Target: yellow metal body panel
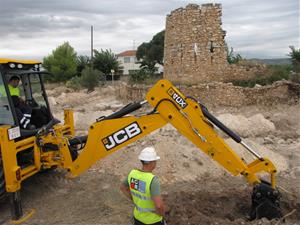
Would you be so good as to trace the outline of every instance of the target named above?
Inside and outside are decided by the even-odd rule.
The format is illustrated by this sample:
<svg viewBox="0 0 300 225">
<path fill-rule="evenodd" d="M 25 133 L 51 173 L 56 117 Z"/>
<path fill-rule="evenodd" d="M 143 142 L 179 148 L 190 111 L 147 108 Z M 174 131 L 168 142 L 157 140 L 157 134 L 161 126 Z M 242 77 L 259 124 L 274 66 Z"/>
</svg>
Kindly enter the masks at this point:
<svg viewBox="0 0 300 225">
<path fill-rule="evenodd" d="M 0 58 L 0 64 L 14 63 L 27 64 L 41 64 L 41 62 L 36 60 L 20 60 L 14 59 L 4 58 Z"/>
<path fill-rule="evenodd" d="M 32 176 L 36 173 L 44 169 L 50 168 L 54 166 L 65 167 L 65 163 L 71 164 L 72 160 L 69 152 L 63 151 L 64 155 L 61 153 L 62 151 L 51 151 L 43 152 L 37 144 L 36 136 L 29 137 L 18 141 L 16 140 L 8 140 L 8 130 L 11 126 L 0 126 L 0 146 L 2 159 L 3 171 L 4 169 L 6 188 L 7 192 L 14 192 L 18 191 L 21 187 L 21 182 L 26 179 Z M 64 114 L 65 116 L 65 123 L 61 124 L 55 125 L 52 132 L 47 135 L 42 137 L 42 142 L 54 144 L 58 146 L 63 149 L 68 145 L 68 138 L 73 137 L 74 135 L 73 113 L 69 110 L 65 110 Z M 17 161 L 17 154 L 28 149 L 33 149 L 33 163 L 25 168 L 20 168 Z"/>
</svg>

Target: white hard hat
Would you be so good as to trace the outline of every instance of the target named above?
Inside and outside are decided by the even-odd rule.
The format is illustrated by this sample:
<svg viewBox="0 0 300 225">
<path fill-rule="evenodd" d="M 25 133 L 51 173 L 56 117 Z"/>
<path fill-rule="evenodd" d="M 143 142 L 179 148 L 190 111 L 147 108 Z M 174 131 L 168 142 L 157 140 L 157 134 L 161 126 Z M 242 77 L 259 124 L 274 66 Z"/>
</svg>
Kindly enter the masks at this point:
<svg viewBox="0 0 300 225">
<path fill-rule="evenodd" d="M 143 161 L 155 161 L 161 158 L 157 155 L 157 154 L 154 147 L 147 147 L 143 149 L 140 154 L 138 158 Z"/>
</svg>

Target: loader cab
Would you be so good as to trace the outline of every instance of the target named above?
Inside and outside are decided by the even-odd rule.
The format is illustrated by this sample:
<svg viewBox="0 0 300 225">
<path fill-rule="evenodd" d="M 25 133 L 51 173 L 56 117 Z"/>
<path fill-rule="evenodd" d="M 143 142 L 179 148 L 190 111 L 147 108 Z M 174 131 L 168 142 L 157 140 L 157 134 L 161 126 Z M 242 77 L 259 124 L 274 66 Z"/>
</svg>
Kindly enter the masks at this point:
<svg viewBox="0 0 300 225">
<path fill-rule="evenodd" d="M 19 126 L 21 130 L 21 133 L 27 134 L 34 133 L 34 131 L 30 132 L 26 131 L 28 129 L 21 126 L 21 122 L 18 116 L 18 110 L 14 100 L 16 96 L 12 96 L 9 81 L 12 77 L 16 77 L 20 78 L 18 87 L 20 95 L 19 95 L 21 102 L 32 109 L 31 121 L 34 126 L 32 126 L 31 130 L 36 130 L 49 122 L 53 118 L 50 109 L 47 97 L 43 83 L 43 77 L 46 73 L 41 70 L 41 63 L 37 61 L 30 60 L 23 60 L 1 59 L 0 57 L 0 126 L 3 125 Z"/>
</svg>

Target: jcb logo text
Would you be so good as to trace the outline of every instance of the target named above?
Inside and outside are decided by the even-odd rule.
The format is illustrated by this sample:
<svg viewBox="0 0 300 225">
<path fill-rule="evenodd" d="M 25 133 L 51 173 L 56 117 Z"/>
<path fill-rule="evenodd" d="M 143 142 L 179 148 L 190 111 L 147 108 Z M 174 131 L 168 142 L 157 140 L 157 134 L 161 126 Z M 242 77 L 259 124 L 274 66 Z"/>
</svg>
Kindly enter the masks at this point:
<svg viewBox="0 0 300 225">
<path fill-rule="evenodd" d="M 117 146 L 138 135 L 142 132 L 140 128 L 136 122 L 133 123 L 117 131 L 111 135 L 108 136 L 103 139 L 102 138 L 102 143 L 103 143 L 107 151 L 112 149 Z"/>
</svg>

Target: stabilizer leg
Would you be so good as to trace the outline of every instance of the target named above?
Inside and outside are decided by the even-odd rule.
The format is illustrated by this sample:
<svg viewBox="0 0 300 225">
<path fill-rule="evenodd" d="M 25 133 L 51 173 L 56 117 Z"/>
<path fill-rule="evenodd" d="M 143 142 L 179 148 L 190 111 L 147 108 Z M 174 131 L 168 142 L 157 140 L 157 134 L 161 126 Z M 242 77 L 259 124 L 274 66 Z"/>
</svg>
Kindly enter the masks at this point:
<svg viewBox="0 0 300 225">
<path fill-rule="evenodd" d="M 10 222 L 13 224 L 20 224 L 26 221 L 27 220 L 34 214 L 35 210 L 32 209 L 32 210 L 24 215 L 23 213 L 21 201 L 21 196 L 20 191 L 15 192 L 9 193 L 11 209 L 11 216 L 12 218 Z"/>
<path fill-rule="evenodd" d="M 21 202 L 21 198 L 20 191 L 15 192 L 9 193 L 10 197 L 11 213 L 12 220 L 18 220 L 23 216 L 23 212 Z"/>
</svg>

